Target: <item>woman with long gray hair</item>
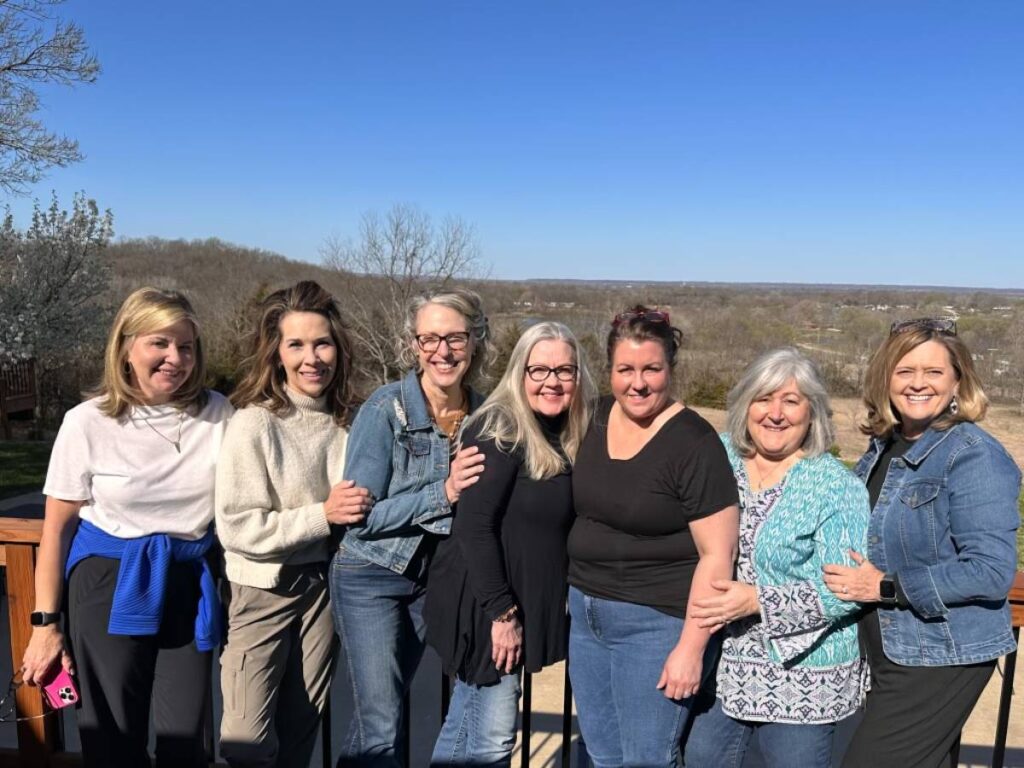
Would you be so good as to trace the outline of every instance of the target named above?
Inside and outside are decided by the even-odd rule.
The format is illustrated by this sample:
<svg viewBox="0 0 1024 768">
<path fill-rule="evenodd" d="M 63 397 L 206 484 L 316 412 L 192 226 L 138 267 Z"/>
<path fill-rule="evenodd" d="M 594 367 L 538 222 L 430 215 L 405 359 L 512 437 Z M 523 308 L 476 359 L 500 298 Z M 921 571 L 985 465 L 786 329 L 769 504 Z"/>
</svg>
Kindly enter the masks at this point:
<svg viewBox="0 0 1024 768">
<path fill-rule="evenodd" d="M 695 600 L 692 613 L 702 626 L 725 634 L 717 676 L 717 697 L 709 712 L 698 714 L 686 746 L 685 763 L 689 768 L 741 766 L 751 736 L 756 730 L 763 759 L 770 768 L 798 765 L 825 768 L 830 765 L 835 723 L 853 713 L 863 699 L 866 677 L 857 642 L 856 605 L 837 598 L 826 586 L 822 570 L 825 563 L 850 562 L 850 551 L 864 547 L 869 514 L 866 488 L 829 451 L 834 441 L 829 399 L 816 365 L 793 347 L 768 351 L 752 363 L 728 396 L 727 431 L 722 437 L 740 493 L 739 555 L 735 580 L 713 580 L 714 594 Z"/>
<path fill-rule="evenodd" d="M 567 621 L 565 609 L 567 557 L 566 541 L 573 521 L 571 467 L 589 423 L 595 391 L 575 336 L 561 323 L 543 322 L 529 328 L 514 346 L 506 371 L 491 396 L 468 422 L 461 441 L 464 447 L 475 446 L 485 457 L 486 469 L 477 483 L 462 492 L 451 536 L 440 544 L 430 570 L 426 604 L 427 640 L 437 650 L 447 673 L 455 677 L 453 699 L 433 754 L 431 765 L 508 766 L 513 748 L 522 669 L 533 672 L 565 658 Z"/>
</svg>

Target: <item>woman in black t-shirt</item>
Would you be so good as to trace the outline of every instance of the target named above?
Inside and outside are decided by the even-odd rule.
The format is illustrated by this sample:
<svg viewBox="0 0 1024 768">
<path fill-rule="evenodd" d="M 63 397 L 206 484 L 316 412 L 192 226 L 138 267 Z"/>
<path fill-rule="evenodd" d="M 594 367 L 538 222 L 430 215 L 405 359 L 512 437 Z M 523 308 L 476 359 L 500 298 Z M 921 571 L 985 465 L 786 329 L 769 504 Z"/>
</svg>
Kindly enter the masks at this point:
<svg viewBox="0 0 1024 768">
<path fill-rule="evenodd" d="M 503 377 L 489 399 L 469 418 L 463 433 L 462 446 L 476 445 L 485 458 L 485 471 L 460 496 L 451 536 L 439 544 L 429 571 L 426 602 L 427 641 L 438 651 L 446 672 L 456 678 L 450 707 L 435 747 L 430 765 L 508 766 L 514 749 L 522 667 L 531 672 L 566 658 L 566 541 L 573 518 L 571 468 L 591 417 L 594 388 L 573 335 L 563 324 L 547 322 L 529 328 L 516 344 Z"/>
<path fill-rule="evenodd" d="M 602 402 L 579 453 L 573 475 L 573 495 L 577 518 L 569 537 L 570 670 L 581 731 L 592 763 L 598 768 L 614 766 L 674 766 L 680 763 L 679 741 L 694 697 L 711 666 L 710 631 L 687 619 L 690 599 L 712 595 L 711 580 L 732 578 L 738 533 L 737 490 L 726 452 L 711 425 L 671 397 L 671 372 L 682 334 L 670 325 L 668 313 L 638 306 L 615 317 L 607 343 L 613 397 Z"/>
</svg>

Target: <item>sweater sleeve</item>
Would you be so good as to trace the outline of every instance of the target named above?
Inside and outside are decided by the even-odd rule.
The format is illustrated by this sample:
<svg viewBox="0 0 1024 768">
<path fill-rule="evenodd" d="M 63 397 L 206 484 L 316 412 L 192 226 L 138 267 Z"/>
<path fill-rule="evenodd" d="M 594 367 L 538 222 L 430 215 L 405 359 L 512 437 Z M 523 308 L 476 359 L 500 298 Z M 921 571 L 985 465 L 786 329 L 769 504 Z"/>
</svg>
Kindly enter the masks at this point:
<svg viewBox="0 0 1024 768">
<path fill-rule="evenodd" d="M 501 538 L 502 522 L 514 488 L 520 462 L 514 457 L 500 450 L 492 440 L 477 441 L 473 435 L 465 435 L 463 441 L 464 446 L 477 445 L 485 457 L 485 469 L 478 482 L 463 491 L 457 505 L 452 534 L 458 543 L 467 568 L 469 585 L 485 616 L 492 621 L 514 605 L 515 599 L 508 581 Z"/>
<path fill-rule="evenodd" d="M 774 586 L 758 585 L 757 591 L 767 637 L 783 662 L 790 662 L 810 650 L 832 626 L 858 611 L 861 607 L 855 602 L 838 600 L 824 584 L 821 568 L 828 563 L 841 563 L 853 565 L 848 550 L 864 551 L 869 512 L 866 488 L 850 474 L 842 473 L 815 502 L 825 504 L 826 508 L 814 533 L 814 550 L 812 567 L 817 576 Z"/>
<path fill-rule="evenodd" d="M 323 501 L 291 508 L 275 509 L 268 465 L 272 460 L 268 435 L 273 428 L 272 417 L 266 409 L 258 406 L 251 406 L 236 413 L 229 423 L 217 467 L 215 499 L 217 534 L 225 549 L 255 560 L 274 560 L 306 544 L 329 536 L 330 528 L 324 512 Z"/>
</svg>

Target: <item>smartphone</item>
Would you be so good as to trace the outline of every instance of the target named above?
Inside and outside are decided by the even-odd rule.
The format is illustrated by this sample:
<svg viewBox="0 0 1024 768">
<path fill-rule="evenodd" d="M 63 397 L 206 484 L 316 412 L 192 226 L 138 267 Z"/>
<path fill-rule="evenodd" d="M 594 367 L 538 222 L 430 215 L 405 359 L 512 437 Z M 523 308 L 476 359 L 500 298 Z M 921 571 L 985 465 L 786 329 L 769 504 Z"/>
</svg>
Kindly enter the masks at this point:
<svg viewBox="0 0 1024 768">
<path fill-rule="evenodd" d="M 62 666 L 58 666 L 58 672 L 54 677 L 41 685 L 42 690 L 47 702 L 52 709 L 59 709 L 71 705 L 77 702 L 79 698 L 79 694 L 75 685 L 69 674 Z"/>
</svg>

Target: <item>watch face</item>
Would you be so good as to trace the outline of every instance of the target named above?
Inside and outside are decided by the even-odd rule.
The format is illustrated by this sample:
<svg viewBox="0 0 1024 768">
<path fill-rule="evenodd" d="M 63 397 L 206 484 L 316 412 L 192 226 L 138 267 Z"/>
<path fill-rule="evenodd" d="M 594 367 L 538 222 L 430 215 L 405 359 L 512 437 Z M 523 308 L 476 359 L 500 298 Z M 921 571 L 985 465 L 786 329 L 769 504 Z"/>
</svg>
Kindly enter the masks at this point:
<svg viewBox="0 0 1024 768">
<path fill-rule="evenodd" d="M 883 600 L 895 600 L 896 594 L 895 583 L 889 579 L 883 579 L 880 583 L 880 595 Z"/>
</svg>

